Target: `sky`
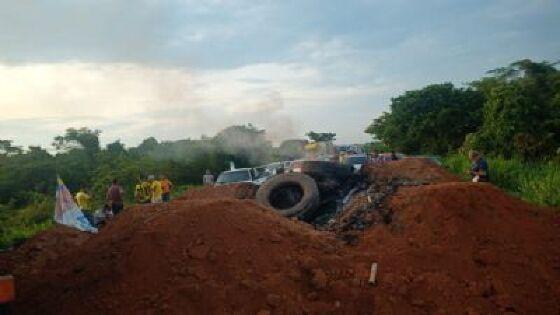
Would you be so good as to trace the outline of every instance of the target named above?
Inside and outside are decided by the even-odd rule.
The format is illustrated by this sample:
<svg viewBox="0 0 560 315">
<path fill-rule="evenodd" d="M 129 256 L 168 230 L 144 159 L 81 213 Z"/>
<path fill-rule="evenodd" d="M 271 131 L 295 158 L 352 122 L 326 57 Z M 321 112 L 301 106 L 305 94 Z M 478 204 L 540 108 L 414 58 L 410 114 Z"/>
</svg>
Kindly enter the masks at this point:
<svg viewBox="0 0 560 315">
<path fill-rule="evenodd" d="M 21 146 L 36 145 L 49 146 L 54 136 L 62 134 L 66 128 L 84 126 L 102 130 L 101 141 L 106 144 L 117 140 L 133 147 L 149 136 L 162 140 L 174 140 L 211 135 L 229 125 L 251 123 L 267 130 L 268 138 L 277 143 L 283 139 L 302 138 L 307 131 L 336 132 L 338 143 L 358 143 L 371 139 L 363 131 L 373 119 L 389 108 L 391 97 L 434 83 L 451 82 L 461 86 L 484 75 L 486 71 L 523 59 L 556 61 L 560 59 L 560 0 L 394 0 L 318 1 L 172 0 L 168 1 L 70 0 L 0 0 L 0 139 L 9 139 Z"/>
</svg>

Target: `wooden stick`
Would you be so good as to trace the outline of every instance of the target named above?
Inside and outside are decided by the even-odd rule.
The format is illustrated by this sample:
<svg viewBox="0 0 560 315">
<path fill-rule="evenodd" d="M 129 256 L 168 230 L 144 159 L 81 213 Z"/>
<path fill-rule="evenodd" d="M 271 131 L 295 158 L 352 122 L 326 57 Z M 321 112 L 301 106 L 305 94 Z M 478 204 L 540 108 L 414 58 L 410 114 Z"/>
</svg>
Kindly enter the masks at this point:
<svg viewBox="0 0 560 315">
<path fill-rule="evenodd" d="M 372 262 L 370 273 L 370 277 L 368 282 L 371 284 L 376 284 L 376 279 L 378 264 L 374 262 L 373 264 Z"/>
</svg>

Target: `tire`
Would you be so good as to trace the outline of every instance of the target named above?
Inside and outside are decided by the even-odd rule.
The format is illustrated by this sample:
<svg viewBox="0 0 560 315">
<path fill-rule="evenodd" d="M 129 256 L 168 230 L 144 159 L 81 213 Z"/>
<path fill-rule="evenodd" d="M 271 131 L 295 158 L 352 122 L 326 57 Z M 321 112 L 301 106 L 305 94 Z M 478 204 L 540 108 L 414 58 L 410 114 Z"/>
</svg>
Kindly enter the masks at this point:
<svg viewBox="0 0 560 315">
<path fill-rule="evenodd" d="M 261 186 L 257 192 L 256 199 L 260 204 L 273 209 L 281 215 L 287 217 L 297 216 L 305 218 L 306 214 L 314 212 L 319 207 L 320 197 L 319 190 L 317 184 L 313 178 L 307 175 L 298 173 L 287 173 L 274 176 L 268 180 Z"/>
</svg>

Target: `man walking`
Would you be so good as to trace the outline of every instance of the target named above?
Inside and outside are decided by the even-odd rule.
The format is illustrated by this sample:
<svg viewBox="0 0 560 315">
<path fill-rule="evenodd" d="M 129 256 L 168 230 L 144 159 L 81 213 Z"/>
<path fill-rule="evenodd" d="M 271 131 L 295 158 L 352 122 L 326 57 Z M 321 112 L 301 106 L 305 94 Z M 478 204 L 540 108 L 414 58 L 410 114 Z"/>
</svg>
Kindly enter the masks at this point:
<svg viewBox="0 0 560 315">
<path fill-rule="evenodd" d="M 109 188 L 106 195 L 106 199 L 111 208 L 112 211 L 115 216 L 120 213 L 123 209 L 124 205 L 123 204 L 123 191 L 122 187 L 118 184 L 118 179 L 113 179 L 112 184 Z"/>
</svg>

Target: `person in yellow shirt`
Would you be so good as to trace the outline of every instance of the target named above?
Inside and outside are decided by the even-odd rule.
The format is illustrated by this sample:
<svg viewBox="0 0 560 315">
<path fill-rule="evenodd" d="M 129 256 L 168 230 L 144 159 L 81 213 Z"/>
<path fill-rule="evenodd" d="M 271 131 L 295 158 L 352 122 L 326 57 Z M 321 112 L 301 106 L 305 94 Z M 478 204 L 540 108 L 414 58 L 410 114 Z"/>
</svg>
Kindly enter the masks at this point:
<svg viewBox="0 0 560 315">
<path fill-rule="evenodd" d="M 162 201 L 162 192 L 163 194 L 162 186 L 160 181 L 156 180 L 154 175 L 150 175 L 149 177 L 151 192 L 151 202 L 154 203 L 161 203 Z"/>
<path fill-rule="evenodd" d="M 88 212 L 92 209 L 90 204 L 91 198 L 86 192 L 84 188 L 81 188 L 79 192 L 75 195 L 76 202 L 79 208 L 83 211 Z"/>
<path fill-rule="evenodd" d="M 170 193 L 173 186 L 172 182 L 165 176 L 163 175 L 160 176 L 160 181 L 162 189 L 162 201 L 165 202 L 169 202 L 170 200 Z"/>
</svg>

